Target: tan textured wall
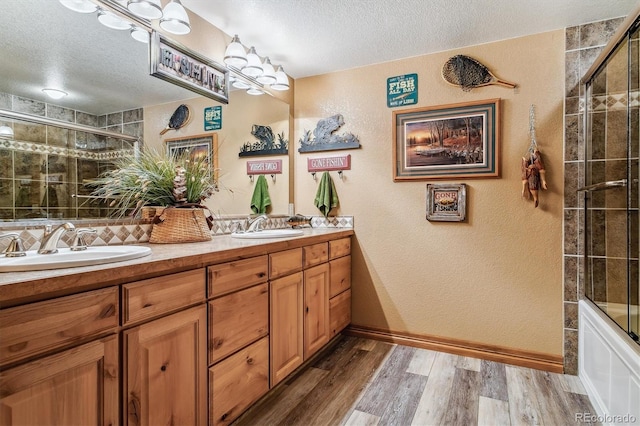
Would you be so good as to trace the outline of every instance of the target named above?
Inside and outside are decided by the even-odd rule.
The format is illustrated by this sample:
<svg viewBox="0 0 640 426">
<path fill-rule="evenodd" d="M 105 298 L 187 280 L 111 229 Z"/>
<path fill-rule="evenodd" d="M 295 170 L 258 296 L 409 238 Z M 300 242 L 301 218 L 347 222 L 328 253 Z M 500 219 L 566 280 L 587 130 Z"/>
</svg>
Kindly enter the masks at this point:
<svg viewBox="0 0 640 426">
<path fill-rule="evenodd" d="M 337 113 L 344 114 L 345 124 L 338 132 L 351 132 L 359 136 L 362 149 L 348 151 L 352 156 L 352 170 L 345 172 L 344 182 L 333 174 L 340 201 L 339 214 L 355 216 L 356 241 L 353 258 L 353 324 L 464 340 L 557 355 L 562 355 L 562 253 L 564 30 L 546 33 L 296 80 L 295 103 L 295 139 L 299 139 L 305 130 L 313 130 L 318 119 Z M 386 78 L 407 73 L 419 73 L 419 106 L 442 105 L 483 99 L 502 98 L 501 179 L 451 180 L 468 184 L 467 221 L 463 223 L 430 222 L 425 219 L 426 181 L 394 183 L 392 164 L 392 109 L 386 107 Z M 498 86 L 475 89 L 469 93 L 448 85 L 440 76 L 441 65 L 454 54 L 467 54 L 480 60 L 501 78 L 518 83 L 517 91 Z M 520 198 L 520 160 L 529 146 L 528 121 L 530 104 L 535 104 L 537 115 L 537 139 L 546 163 L 549 190 L 541 193 L 541 205 L 537 209 Z M 312 202 L 318 185 L 306 171 L 306 155 L 296 153 L 295 196 L 297 213 L 318 214 Z"/>
<path fill-rule="evenodd" d="M 289 134 L 289 106 L 281 101 L 266 95 L 257 97 L 249 95 L 242 91 L 235 90 L 230 93 L 230 104 L 222 106 L 222 129 L 215 131 L 218 136 L 219 183 L 221 190 L 205 203 L 214 213 L 222 215 L 247 215 L 251 213 L 250 202 L 255 185 L 246 174 L 246 160 L 283 159 L 283 174 L 277 175 L 275 184 L 269 175 L 267 179 L 272 205 L 271 214 L 287 214 L 289 198 L 289 156 L 261 157 L 238 157 L 239 150 L 245 142 L 252 142 L 256 140 L 251 134 L 253 124 L 269 125 L 275 134 L 282 133 Z M 145 145 L 163 151 L 166 139 L 189 137 L 211 132 L 204 132 L 204 107 L 220 105 L 213 100 L 199 96 L 191 99 L 144 108 Z M 173 112 L 183 102 L 189 106 L 191 114 L 188 124 L 177 130 L 170 130 L 161 137 L 158 131 L 164 129 Z"/>
</svg>

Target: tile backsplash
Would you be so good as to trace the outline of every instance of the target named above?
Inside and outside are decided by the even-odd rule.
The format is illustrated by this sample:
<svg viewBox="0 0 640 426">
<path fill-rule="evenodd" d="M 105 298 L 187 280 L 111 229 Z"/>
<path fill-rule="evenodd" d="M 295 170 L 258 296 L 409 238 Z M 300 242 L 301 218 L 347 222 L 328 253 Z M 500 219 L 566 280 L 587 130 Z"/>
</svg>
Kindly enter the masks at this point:
<svg viewBox="0 0 640 426">
<path fill-rule="evenodd" d="M 96 221 L 87 227 L 96 230 L 96 234 L 85 234 L 85 240 L 94 246 L 132 244 L 141 243 L 148 243 L 153 224 L 149 221 L 137 220 L 116 220 L 102 222 Z M 13 223 L 8 222 L 0 227 L 0 234 L 7 232 L 18 232 L 26 250 L 34 250 L 38 248 L 44 232 L 44 224 L 34 224 L 33 222 Z M 326 218 L 322 216 L 316 216 L 311 219 L 311 228 L 354 228 L 354 216 L 339 216 Z M 246 220 L 247 215 L 213 219 L 212 235 L 222 235 L 232 233 L 233 223 Z M 266 229 L 276 229 L 287 228 L 287 216 L 274 216 L 269 218 L 265 226 Z M 59 247 L 67 247 L 73 243 L 74 233 L 67 233 L 61 237 Z M 9 239 L 0 239 L 0 251 L 4 251 L 9 243 Z M 76 228 L 85 227 L 77 224 Z"/>
</svg>

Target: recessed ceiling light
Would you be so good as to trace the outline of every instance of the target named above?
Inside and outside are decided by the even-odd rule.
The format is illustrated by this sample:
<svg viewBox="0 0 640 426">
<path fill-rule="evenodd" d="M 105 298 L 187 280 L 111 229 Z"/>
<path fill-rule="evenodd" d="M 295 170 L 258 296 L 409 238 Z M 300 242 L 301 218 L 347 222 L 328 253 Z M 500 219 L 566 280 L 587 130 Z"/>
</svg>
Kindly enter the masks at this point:
<svg viewBox="0 0 640 426">
<path fill-rule="evenodd" d="M 42 89 L 42 91 L 53 99 L 60 99 L 68 95 L 69 94 L 61 90 L 49 88 Z"/>
</svg>

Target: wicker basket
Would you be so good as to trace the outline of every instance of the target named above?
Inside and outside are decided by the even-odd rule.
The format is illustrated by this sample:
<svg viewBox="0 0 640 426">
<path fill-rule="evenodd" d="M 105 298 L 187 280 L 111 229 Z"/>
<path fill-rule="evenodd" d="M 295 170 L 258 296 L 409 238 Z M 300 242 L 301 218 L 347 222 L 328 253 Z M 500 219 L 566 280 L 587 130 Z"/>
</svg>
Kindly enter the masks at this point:
<svg viewBox="0 0 640 426">
<path fill-rule="evenodd" d="M 156 208 L 154 222 L 151 233 L 150 239 L 150 243 L 183 243 L 208 241 L 212 239 L 210 221 L 205 213 L 206 209 L 199 207 L 190 207 L 186 208 L 176 207 L 169 207 L 165 208 Z"/>
</svg>

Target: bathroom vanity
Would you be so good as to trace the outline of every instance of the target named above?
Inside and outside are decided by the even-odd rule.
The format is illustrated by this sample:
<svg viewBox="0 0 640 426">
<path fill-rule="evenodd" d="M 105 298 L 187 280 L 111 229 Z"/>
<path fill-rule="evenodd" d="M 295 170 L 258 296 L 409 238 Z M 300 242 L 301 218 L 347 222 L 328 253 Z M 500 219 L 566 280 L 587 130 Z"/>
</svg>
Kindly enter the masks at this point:
<svg viewBox="0 0 640 426">
<path fill-rule="evenodd" d="M 219 235 L 208 243 L 153 245 L 151 256 L 113 264 L 45 271 L 0 274 L 0 418 L 3 424 L 168 424 L 227 425 L 320 350 L 350 322 L 351 288 L 351 229 L 305 229 L 303 237 L 262 240 L 241 240 Z"/>
</svg>

